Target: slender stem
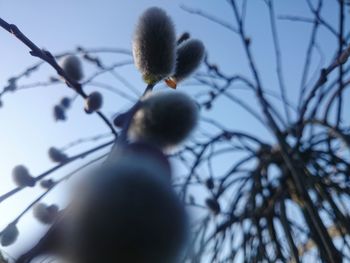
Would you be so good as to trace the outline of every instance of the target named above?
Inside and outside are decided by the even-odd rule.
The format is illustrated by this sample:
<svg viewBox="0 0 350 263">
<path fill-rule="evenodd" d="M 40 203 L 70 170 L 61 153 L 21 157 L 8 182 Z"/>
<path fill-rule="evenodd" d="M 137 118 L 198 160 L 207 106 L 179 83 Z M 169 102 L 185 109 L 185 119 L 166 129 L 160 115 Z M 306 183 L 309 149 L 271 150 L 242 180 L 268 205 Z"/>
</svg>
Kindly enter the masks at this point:
<svg viewBox="0 0 350 263">
<path fill-rule="evenodd" d="M 24 35 L 16 25 L 7 23 L 6 21 L 0 18 L 0 27 L 4 28 L 7 31 L 12 34 L 20 40 L 25 45 L 31 49 L 30 54 L 41 59 L 49 64 L 56 70 L 57 74 L 64 78 L 68 86 L 74 89 L 79 95 L 85 99 L 88 96 L 84 92 L 81 84 L 74 80 L 70 78 L 58 64 L 55 58 L 49 51 L 41 49 L 31 41 L 28 37 Z M 113 126 L 108 120 L 101 112 L 97 112 L 98 115 L 109 128 L 116 138 L 118 135 Z"/>
</svg>

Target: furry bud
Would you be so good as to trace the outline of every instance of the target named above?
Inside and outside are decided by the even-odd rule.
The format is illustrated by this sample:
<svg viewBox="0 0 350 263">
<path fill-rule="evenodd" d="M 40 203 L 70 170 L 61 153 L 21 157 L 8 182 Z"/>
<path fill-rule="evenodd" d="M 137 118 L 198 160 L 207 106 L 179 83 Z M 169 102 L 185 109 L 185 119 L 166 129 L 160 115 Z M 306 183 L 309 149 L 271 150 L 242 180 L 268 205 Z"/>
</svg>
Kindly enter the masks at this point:
<svg viewBox="0 0 350 263">
<path fill-rule="evenodd" d="M 187 219 L 183 205 L 173 190 L 165 172 L 159 165 L 158 161 L 141 152 L 127 151 L 108 165 L 106 164 L 84 178 L 83 182 L 73 198 L 67 235 L 68 245 L 67 250 L 68 258 L 76 263 L 121 262 L 154 263 L 175 262 L 182 248 L 187 237 Z"/>
<path fill-rule="evenodd" d="M 68 158 L 66 154 L 63 153 L 58 149 L 54 147 L 50 147 L 48 152 L 49 156 L 49 157 L 53 162 L 62 163 L 66 161 L 67 161 Z"/>
<path fill-rule="evenodd" d="M 102 107 L 103 99 L 102 94 L 96 91 L 94 92 L 92 92 L 85 100 L 85 105 L 84 109 L 86 113 L 92 113 L 98 110 Z"/>
<path fill-rule="evenodd" d="M 197 123 L 198 115 L 197 107 L 193 100 L 184 93 L 174 92 L 159 92 L 151 95 L 143 101 L 143 105 L 141 107 L 136 113 L 129 129 L 129 138 L 135 141 L 145 141 L 156 145 L 164 149 L 175 146 L 184 140 L 191 132 Z"/>
<path fill-rule="evenodd" d="M 83 73 L 82 64 L 80 60 L 77 56 L 71 55 L 69 55 L 62 58 L 61 65 L 62 68 L 69 78 L 77 82 L 81 80 L 83 77 Z"/>
<path fill-rule="evenodd" d="M 114 125 L 119 128 L 122 128 L 127 119 L 129 112 L 127 111 L 128 112 L 121 113 L 114 117 L 113 122 Z"/>
<path fill-rule="evenodd" d="M 70 107 L 71 103 L 71 99 L 67 97 L 63 97 L 61 100 L 60 104 L 63 108 L 68 109 Z"/>
<path fill-rule="evenodd" d="M 32 187 L 34 186 L 36 182 L 34 177 L 31 176 L 28 170 L 25 166 L 21 165 L 19 165 L 14 167 L 12 173 L 12 177 L 17 186 L 22 187 Z"/>
<path fill-rule="evenodd" d="M 133 40 L 133 55 L 136 67 L 140 70 L 146 83 L 153 84 L 170 75 L 174 70 L 176 54 L 176 39 L 174 26 L 169 16 L 161 8 L 153 7 L 148 9 L 141 15 L 136 28 Z"/>
<path fill-rule="evenodd" d="M 176 89 L 176 84 L 188 77 L 198 68 L 202 61 L 204 56 L 205 49 L 203 44 L 200 40 L 194 39 L 190 39 L 180 44 L 177 50 L 177 57 L 175 73 L 171 78 L 166 81 L 169 86 Z"/>
<path fill-rule="evenodd" d="M 40 186 L 45 189 L 49 189 L 53 187 L 55 184 L 55 182 L 51 179 L 44 179 L 40 181 Z"/>
<path fill-rule="evenodd" d="M 53 205 L 47 206 L 46 204 L 42 203 L 37 203 L 33 208 L 33 214 L 36 219 L 43 224 L 49 224 L 53 223 L 56 218 L 58 214 L 58 207 L 57 205 Z"/>
<path fill-rule="evenodd" d="M 0 241 L 1 246 L 9 246 L 13 244 L 17 239 L 18 238 L 19 232 L 16 225 L 14 224 L 10 224 L 1 232 Z"/>
<path fill-rule="evenodd" d="M 57 121 L 62 120 L 62 121 L 66 120 L 65 112 L 63 107 L 59 105 L 55 105 L 57 106 L 54 106 L 53 111 L 55 121 Z"/>
</svg>

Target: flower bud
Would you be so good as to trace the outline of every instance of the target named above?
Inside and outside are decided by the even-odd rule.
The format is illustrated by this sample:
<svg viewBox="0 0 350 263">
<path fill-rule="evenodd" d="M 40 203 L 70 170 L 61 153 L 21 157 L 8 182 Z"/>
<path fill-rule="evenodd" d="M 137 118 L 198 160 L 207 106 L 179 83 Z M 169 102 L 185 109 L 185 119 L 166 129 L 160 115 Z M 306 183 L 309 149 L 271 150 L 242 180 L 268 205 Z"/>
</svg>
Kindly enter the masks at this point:
<svg viewBox="0 0 350 263">
<path fill-rule="evenodd" d="M 63 153 L 58 149 L 54 147 L 50 147 L 48 152 L 49 156 L 49 157 L 53 162 L 62 163 L 67 161 L 68 157 L 67 155 Z"/>
<path fill-rule="evenodd" d="M 106 164 L 84 177 L 84 181 L 80 185 L 80 191 L 76 191 L 72 203 L 69 223 L 66 234 L 68 242 L 67 254 L 69 259 L 76 263 L 95 262 L 121 262 L 154 263 L 175 262 L 182 248 L 187 237 L 187 219 L 183 205 L 173 190 L 165 172 L 155 158 L 148 158 L 148 154 L 142 152 L 136 153 L 132 151 L 127 151 L 108 165 Z"/>
<path fill-rule="evenodd" d="M 213 178 L 209 177 L 211 178 L 208 178 L 205 182 L 205 186 L 206 184 L 207 189 L 211 190 L 214 189 L 215 185 L 214 184 Z"/>
<path fill-rule="evenodd" d="M 350 46 L 348 46 L 341 54 L 338 59 L 338 63 L 341 64 L 345 64 L 348 59 L 350 55 Z"/>
<path fill-rule="evenodd" d="M 1 246 L 9 246 L 13 244 L 17 239 L 18 238 L 19 232 L 16 225 L 14 224 L 10 224 L 1 232 L 0 241 Z"/>
<path fill-rule="evenodd" d="M 129 112 L 127 111 L 128 112 L 124 112 L 119 114 L 114 117 L 113 122 L 114 125 L 119 128 L 122 128 L 127 119 L 128 115 L 129 117 Z"/>
<path fill-rule="evenodd" d="M 71 103 L 71 99 L 67 97 L 63 97 L 61 100 L 60 104 L 64 109 L 68 109 L 70 107 Z"/>
<path fill-rule="evenodd" d="M 176 88 L 176 84 L 188 77 L 198 68 L 202 61 L 204 56 L 205 49 L 203 44 L 200 40 L 194 39 L 190 39 L 180 44 L 177 50 L 177 57 L 175 73 L 171 78 L 166 80 L 166 82 L 171 88 Z"/>
<path fill-rule="evenodd" d="M 207 206 L 211 211 L 214 215 L 218 215 L 220 213 L 221 209 L 219 202 L 215 199 L 211 198 L 207 198 L 205 201 L 205 202 Z"/>
<path fill-rule="evenodd" d="M 191 132 L 197 123 L 198 115 L 197 107 L 193 100 L 185 94 L 177 92 L 159 92 L 151 95 L 143 101 L 143 105 L 141 107 L 136 113 L 132 121 L 129 131 L 129 137 L 134 141 L 145 141 L 156 145 L 164 149 L 175 146 L 184 140 Z"/>
<path fill-rule="evenodd" d="M 83 77 L 82 63 L 78 57 L 73 55 L 69 55 L 64 57 L 63 56 L 61 63 L 60 63 L 63 70 L 67 75 L 69 78 L 77 82 L 81 80 Z"/>
<path fill-rule="evenodd" d="M 43 224 L 49 224 L 53 223 L 56 218 L 58 214 L 58 207 L 57 205 L 53 205 L 47 206 L 46 204 L 42 203 L 37 203 L 33 208 L 33 214 L 36 219 Z"/>
<path fill-rule="evenodd" d="M 96 92 L 92 92 L 85 100 L 85 105 L 84 109 L 86 113 L 90 113 L 89 114 L 99 110 L 101 107 L 103 102 L 103 98 L 100 92 L 94 91 Z"/>
<path fill-rule="evenodd" d="M 57 121 L 62 120 L 62 121 L 66 120 L 65 112 L 63 107 L 59 105 L 55 105 L 57 106 L 54 106 L 53 111 L 55 121 Z"/>
<path fill-rule="evenodd" d="M 153 84 L 170 75 L 174 69 L 176 54 L 176 39 L 174 26 L 169 16 L 161 8 L 153 7 L 146 10 L 141 16 L 137 24 L 133 40 L 133 54 L 136 67 L 140 70 L 146 83 Z"/>
<path fill-rule="evenodd" d="M 51 179 L 44 179 L 40 181 L 40 186 L 45 189 L 49 189 L 53 187 L 55 184 L 55 182 Z"/>
<path fill-rule="evenodd" d="M 34 177 L 31 176 L 28 170 L 25 166 L 21 165 L 18 165 L 14 167 L 12 173 L 12 177 L 16 185 L 20 187 L 32 187 L 34 186 L 36 182 Z"/>
</svg>

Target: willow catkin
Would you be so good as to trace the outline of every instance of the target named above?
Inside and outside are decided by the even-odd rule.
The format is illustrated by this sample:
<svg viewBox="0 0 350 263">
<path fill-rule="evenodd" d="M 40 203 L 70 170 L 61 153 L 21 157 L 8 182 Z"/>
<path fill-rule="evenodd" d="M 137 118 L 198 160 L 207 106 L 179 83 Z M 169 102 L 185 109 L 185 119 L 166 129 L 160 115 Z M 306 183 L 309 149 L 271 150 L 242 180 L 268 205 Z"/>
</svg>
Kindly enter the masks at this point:
<svg viewBox="0 0 350 263">
<path fill-rule="evenodd" d="M 122 262 L 135 263 L 168 263 L 175 262 L 183 246 L 187 236 L 187 221 L 184 206 L 174 192 L 169 181 L 169 175 L 160 160 L 149 155 L 145 149 L 134 153 L 134 149 L 123 153 L 113 162 L 106 164 L 84 177 L 84 183 L 79 185 L 81 190 L 76 192 L 72 203 L 68 230 L 66 236 L 68 240 L 67 257 L 77 263 Z"/>
<path fill-rule="evenodd" d="M 38 203 L 33 206 L 33 215 L 37 220 L 43 224 L 49 224 L 53 223 L 56 218 L 58 214 L 58 206 L 56 205 L 51 205 L 49 206 L 43 203 Z"/>
<path fill-rule="evenodd" d="M 135 65 L 141 72 L 146 83 L 153 84 L 170 75 L 174 71 L 176 56 L 176 37 L 173 23 L 170 17 L 161 8 L 153 7 L 146 10 L 141 16 L 138 21 L 134 35 L 132 48 Z"/>
<path fill-rule="evenodd" d="M 55 105 L 53 109 L 53 114 L 55 121 L 58 121 L 62 120 L 62 121 L 66 120 L 66 118 L 65 109 L 60 105 Z"/>
<path fill-rule="evenodd" d="M 68 156 L 58 149 L 54 147 L 50 147 L 48 151 L 49 159 L 50 157 L 51 161 L 59 163 L 62 163 L 68 160 Z"/>
<path fill-rule="evenodd" d="M 180 44 L 177 50 L 177 57 L 175 73 L 171 78 L 177 83 L 183 80 L 188 77 L 198 68 L 202 61 L 204 56 L 205 49 L 203 44 L 200 40 L 194 39 L 189 39 Z"/>
<path fill-rule="evenodd" d="M 103 102 L 103 98 L 101 93 L 96 91 L 88 95 L 88 96 L 85 100 L 85 104 L 84 109 L 86 113 L 92 113 L 99 110 L 102 106 Z"/>
<path fill-rule="evenodd" d="M 27 168 L 23 165 L 18 165 L 14 167 L 12 171 L 12 178 L 16 185 L 20 187 L 32 187 L 34 186 L 36 182 L 34 177 L 31 176 Z"/>
<path fill-rule="evenodd" d="M 64 72 L 66 73 L 69 78 L 77 82 L 79 82 L 83 77 L 84 76 L 83 71 L 81 60 L 80 61 L 79 57 L 72 55 L 67 55 L 62 58 L 60 64 Z"/>
<path fill-rule="evenodd" d="M 131 124 L 129 131 L 129 136 L 132 141 L 144 141 L 152 143 L 164 149 L 175 146 L 184 140 L 190 133 L 196 125 L 198 117 L 198 110 L 196 104 L 190 97 L 183 93 L 177 92 L 159 92 L 151 95 L 144 100 L 142 106 L 136 113 Z"/>
<path fill-rule="evenodd" d="M 1 246 L 9 246 L 13 244 L 17 240 L 19 233 L 17 226 L 14 224 L 9 224 L 1 233 L 0 238 L 0 242 Z"/>
</svg>

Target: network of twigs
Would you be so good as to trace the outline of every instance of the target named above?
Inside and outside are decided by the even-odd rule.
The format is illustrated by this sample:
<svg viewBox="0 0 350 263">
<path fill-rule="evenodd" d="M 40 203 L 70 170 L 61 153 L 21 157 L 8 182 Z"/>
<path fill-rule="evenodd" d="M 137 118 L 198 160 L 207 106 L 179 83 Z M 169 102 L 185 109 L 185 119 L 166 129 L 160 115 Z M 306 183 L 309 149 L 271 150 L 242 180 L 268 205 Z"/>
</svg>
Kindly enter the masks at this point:
<svg viewBox="0 0 350 263">
<path fill-rule="evenodd" d="M 279 89 L 279 94 L 271 93 L 263 86 L 251 47 L 254 40 L 247 36 L 245 28 L 247 1 L 240 5 L 234 0 L 229 0 L 227 5 L 232 8 L 234 23 L 229 23 L 201 10 L 182 7 L 185 11 L 202 17 L 222 26 L 241 39 L 251 72 L 251 77 L 225 73 L 206 57 L 202 71 L 193 77 L 194 84 L 199 84 L 198 103 L 202 112 L 201 125 L 211 126 L 210 132 L 202 132 L 200 126 L 189 142 L 171 157 L 184 167 L 185 172 L 174 181 L 174 186 L 191 209 L 200 211 L 193 225 L 193 238 L 183 262 L 260 262 L 304 262 L 306 255 L 311 253 L 321 262 L 336 263 L 350 261 L 350 224 L 349 215 L 350 175 L 350 125 L 343 119 L 349 106 L 344 103 L 344 94 L 350 83 L 350 66 L 347 62 L 350 52 L 350 32 L 345 32 L 346 1 L 334 1 L 339 7 L 339 27 L 335 29 L 322 15 L 324 0 L 306 1 L 310 10 L 311 17 L 286 16 L 276 17 L 273 0 L 264 0 L 270 17 Z M 106 52 L 131 55 L 127 50 L 103 48 L 91 50 L 80 47 L 69 54 L 76 54 L 96 66 L 96 72 L 80 84 L 68 79 L 55 60 L 64 54 L 53 56 L 47 51 L 38 48 L 16 27 L 0 19 L 0 26 L 12 33 L 31 49 L 31 54 L 49 63 L 77 94 L 84 97 L 84 86 L 89 85 L 106 89 L 134 103 L 134 98 L 128 91 L 135 93 L 134 87 L 117 73 L 118 67 L 133 62 L 131 58 L 109 66 L 104 65 L 99 55 Z M 299 103 L 295 105 L 288 100 L 283 74 L 276 19 L 284 19 L 311 24 L 312 28 L 302 78 Z M 271 133 L 271 140 L 260 138 L 257 132 L 238 131 L 239 125 L 230 128 L 219 120 L 204 117 L 207 110 L 215 110 L 216 103 L 222 96 L 241 107 L 264 126 Z M 322 67 L 313 85 L 307 85 L 310 73 L 310 61 L 318 45 L 318 33 L 321 29 L 329 31 L 339 43 L 330 64 Z M 99 112 L 100 116 L 110 130 L 108 134 L 79 140 L 62 149 L 67 152 L 69 147 L 86 141 L 96 143 L 96 147 L 69 158 L 63 163 L 49 169 L 36 177 L 38 182 L 69 163 L 111 146 L 118 134 L 111 121 Z M 54 85 L 61 80 L 53 77 L 47 81 L 21 86 L 17 84 L 20 79 L 33 73 L 45 62 L 39 62 L 11 79 L 1 93 L 1 101 L 8 92 L 18 92 L 23 89 Z M 106 153 L 100 156 L 58 180 L 11 223 L 15 223 L 36 203 L 58 184 L 92 163 L 104 160 Z M 254 94 L 260 106 L 254 108 L 231 91 L 238 84 Z M 95 80 L 99 75 L 110 74 L 125 85 L 124 90 Z M 216 161 L 226 155 L 231 157 L 227 170 L 218 172 L 215 168 Z M 0 197 L 1 203 L 23 189 L 18 187 Z M 283 109 L 278 108 L 270 102 L 276 97 L 282 101 Z M 99 139 L 111 136 L 110 142 L 100 144 Z M 197 189 L 200 196 L 206 193 L 206 198 L 196 198 Z"/>
</svg>

